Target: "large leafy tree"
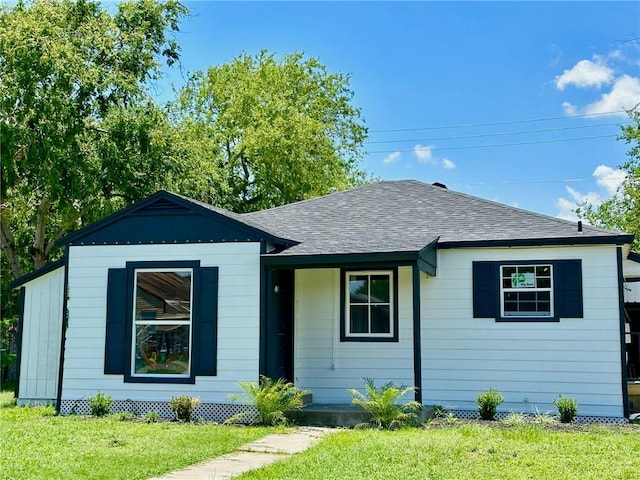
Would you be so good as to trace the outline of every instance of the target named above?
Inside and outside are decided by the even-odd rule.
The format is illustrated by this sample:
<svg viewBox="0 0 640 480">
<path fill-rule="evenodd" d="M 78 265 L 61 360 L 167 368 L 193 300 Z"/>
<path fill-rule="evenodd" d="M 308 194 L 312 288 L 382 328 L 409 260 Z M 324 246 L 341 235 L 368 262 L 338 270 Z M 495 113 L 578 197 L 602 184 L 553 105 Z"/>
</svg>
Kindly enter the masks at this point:
<svg viewBox="0 0 640 480">
<path fill-rule="evenodd" d="M 633 123 L 622 127 L 622 132 L 619 138 L 631 146 L 628 155 L 628 159 L 620 168 L 627 172 L 627 176 L 614 196 L 598 206 L 586 205 L 579 210 L 590 223 L 612 229 L 619 230 L 635 234 L 633 247 L 634 251 L 640 251 L 640 109 L 628 112 Z"/>
<path fill-rule="evenodd" d="M 178 29 L 178 22 L 187 10 L 176 1 L 138 0 L 118 3 L 116 13 L 109 13 L 95 0 L 36 0 L 31 3 L 19 2 L 12 6 L 0 5 L 0 100 L 1 220 L 0 243 L 3 255 L 3 287 L 9 277 L 18 277 L 28 268 L 39 267 L 54 255 L 54 242 L 67 233 L 155 190 L 174 172 L 177 164 L 171 156 L 172 132 L 165 114 L 144 94 L 147 85 L 160 77 L 162 61 L 173 64 L 178 58 L 179 48 L 168 32 Z"/>
<path fill-rule="evenodd" d="M 194 74 L 171 107 L 174 120 L 179 127 L 192 167 L 203 173 L 197 178 L 189 178 L 181 187 L 181 192 L 238 212 L 259 210 L 348 188 L 362 181 L 364 177 L 359 165 L 366 132 L 360 110 L 352 104 L 353 93 L 350 89 L 348 75 L 331 73 L 315 58 L 305 59 L 301 53 L 279 57 L 264 51 L 255 56 L 243 54 L 229 63 Z"/>
</svg>

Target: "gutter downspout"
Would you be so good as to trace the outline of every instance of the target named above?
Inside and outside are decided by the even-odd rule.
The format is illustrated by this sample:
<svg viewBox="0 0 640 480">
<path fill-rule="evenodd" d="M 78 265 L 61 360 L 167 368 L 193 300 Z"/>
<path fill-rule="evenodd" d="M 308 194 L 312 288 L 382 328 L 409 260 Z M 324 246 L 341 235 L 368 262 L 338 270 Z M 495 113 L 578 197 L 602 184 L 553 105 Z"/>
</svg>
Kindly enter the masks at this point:
<svg viewBox="0 0 640 480">
<path fill-rule="evenodd" d="M 68 312 L 67 308 L 68 292 L 69 262 L 69 247 L 68 244 L 65 248 L 64 261 L 64 285 L 62 315 L 60 355 L 58 378 L 58 387 L 55 408 L 57 413 L 60 414 L 61 408 L 61 401 L 62 394 L 64 361 L 65 355 L 66 333 L 68 322 Z"/>
<path fill-rule="evenodd" d="M 623 416 L 628 419 L 630 415 L 629 407 L 627 366 L 626 355 L 625 326 L 624 286 L 623 261 L 622 247 L 618 246 L 617 249 L 618 286 L 619 304 L 619 314 L 621 364 L 622 376 L 621 374 L 622 390 L 623 412 Z"/>
</svg>

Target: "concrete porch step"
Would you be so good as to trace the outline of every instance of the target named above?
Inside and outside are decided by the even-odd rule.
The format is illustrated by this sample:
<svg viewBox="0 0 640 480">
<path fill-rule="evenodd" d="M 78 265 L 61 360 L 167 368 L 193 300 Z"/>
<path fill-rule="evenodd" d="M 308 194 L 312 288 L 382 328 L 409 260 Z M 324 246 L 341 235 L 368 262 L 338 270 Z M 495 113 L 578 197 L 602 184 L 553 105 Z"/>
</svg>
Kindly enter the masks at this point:
<svg viewBox="0 0 640 480">
<path fill-rule="evenodd" d="M 321 404 L 309 403 L 299 410 L 287 412 L 286 415 L 294 424 L 309 426 L 341 427 L 352 427 L 361 423 L 366 423 L 370 421 L 370 414 L 359 406 L 348 404 Z"/>
</svg>

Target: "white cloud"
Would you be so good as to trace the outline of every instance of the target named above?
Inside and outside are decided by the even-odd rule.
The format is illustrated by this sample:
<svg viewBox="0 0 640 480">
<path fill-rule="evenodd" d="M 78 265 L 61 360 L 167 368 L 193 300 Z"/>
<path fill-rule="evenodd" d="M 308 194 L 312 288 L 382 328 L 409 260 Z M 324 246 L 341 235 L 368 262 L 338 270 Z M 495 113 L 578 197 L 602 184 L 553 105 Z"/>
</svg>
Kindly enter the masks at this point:
<svg viewBox="0 0 640 480">
<path fill-rule="evenodd" d="M 456 168 L 456 166 L 454 162 L 449 159 L 445 159 L 447 158 L 443 159 L 442 158 L 441 164 L 442 168 L 447 169 L 452 169 Z"/>
<path fill-rule="evenodd" d="M 401 152 L 397 151 L 391 153 L 384 158 L 382 162 L 384 165 L 392 164 L 398 161 L 401 155 Z"/>
<path fill-rule="evenodd" d="M 556 200 L 555 204 L 559 211 L 557 217 L 568 220 L 576 221 L 578 218 L 574 211 L 579 205 L 586 202 L 594 206 L 598 206 L 611 197 L 616 194 L 618 186 L 622 183 L 627 173 L 620 169 L 615 169 L 606 165 L 598 165 L 591 175 L 596 179 L 596 184 L 601 188 L 603 192 L 593 192 L 583 193 L 568 186 L 564 186 L 569 198 L 561 197 Z"/>
<path fill-rule="evenodd" d="M 598 56 L 594 56 L 595 62 L 588 60 L 582 60 L 577 63 L 570 69 L 565 70 L 562 74 L 556 77 L 556 87 L 562 91 L 568 85 L 574 85 L 578 87 L 585 87 L 594 86 L 599 88 L 603 85 L 610 83 L 613 79 L 614 71 L 602 62 L 602 58 Z"/>
<path fill-rule="evenodd" d="M 614 195 L 620 185 L 626 177 L 626 171 L 619 169 L 614 169 L 605 165 L 600 165 L 594 170 L 593 175 L 596 179 L 596 183 L 606 191 L 609 196 Z"/>
<path fill-rule="evenodd" d="M 557 199 L 555 204 L 559 211 L 558 218 L 574 221 L 578 220 L 578 218 L 574 211 L 578 206 L 580 204 L 587 202 L 595 206 L 602 204 L 602 197 L 596 192 L 589 192 L 584 194 L 568 186 L 564 186 L 570 198 L 561 197 Z"/>
<path fill-rule="evenodd" d="M 432 149 L 436 146 L 433 145 L 425 146 L 418 144 L 416 144 L 413 149 L 413 153 L 419 162 L 424 163 L 429 163 L 434 164 L 435 160 L 433 157 Z"/>
<path fill-rule="evenodd" d="M 640 102 L 640 78 L 627 75 L 623 75 L 614 82 L 611 92 L 602 94 L 600 100 L 592 103 L 579 110 L 586 114 L 594 114 L 634 109 Z M 621 115 L 627 115 L 622 112 Z"/>
</svg>

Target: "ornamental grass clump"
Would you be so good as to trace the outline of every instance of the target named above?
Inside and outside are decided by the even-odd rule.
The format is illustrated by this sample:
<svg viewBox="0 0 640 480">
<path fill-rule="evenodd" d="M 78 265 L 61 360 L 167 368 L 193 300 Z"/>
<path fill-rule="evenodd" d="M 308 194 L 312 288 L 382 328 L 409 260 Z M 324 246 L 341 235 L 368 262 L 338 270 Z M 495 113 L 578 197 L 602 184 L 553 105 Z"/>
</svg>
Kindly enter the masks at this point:
<svg viewBox="0 0 640 480">
<path fill-rule="evenodd" d="M 371 424 L 378 428 L 391 430 L 407 426 L 416 425 L 418 418 L 418 414 L 423 405 L 415 401 L 411 401 L 404 403 L 399 403 L 400 399 L 406 395 L 415 391 L 415 387 L 397 386 L 390 382 L 386 383 L 381 387 L 377 388 L 371 378 L 364 378 L 365 393 L 362 393 L 355 389 L 349 390 L 353 398 L 352 404 L 361 406 L 364 409 L 371 415 Z"/>
<path fill-rule="evenodd" d="M 481 419 L 486 420 L 494 420 L 498 406 L 504 402 L 504 395 L 492 388 L 487 391 L 479 393 L 477 397 L 478 410 Z"/>
<path fill-rule="evenodd" d="M 169 405 L 175 416 L 177 421 L 189 422 L 191 421 L 193 412 L 195 408 L 199 405 L 200 401 L 198 398 L 191 397 L 187 396 L 180 396 L 178 397 L 172 397 L 169 403 Z"/>
<path fill-rule="evenodd" d="M 254 425 L 287 425 L 289 421 L 285 414 L 288 411 L 300 409 L 304 404 L 304 397 L 308 392 L 297 388 L 291 383 L 282 378 L 275 380 L 265 376 L 260 376 L 260 382 L 238 382 L 239 387 L 244 391 L 245 396 L 233 394 L 229 396 L 232 400 L 252 405 L 256 408 L 258 414 L 249 422 Z M 228 419 L 227 423 L 241 422 L 246 420 L 253 414 L 250 412 L 243 412 Z"/>
<path fill-rule="evenodd" d="M 553 403 L 558 410 L 560 421 L 562 423 L 572 423 L 577 415 L 578 409 L 578 403 L 574 398 L 570 397 L 564 397 L 563 398 L 561 394 Z"/>
</svg>

